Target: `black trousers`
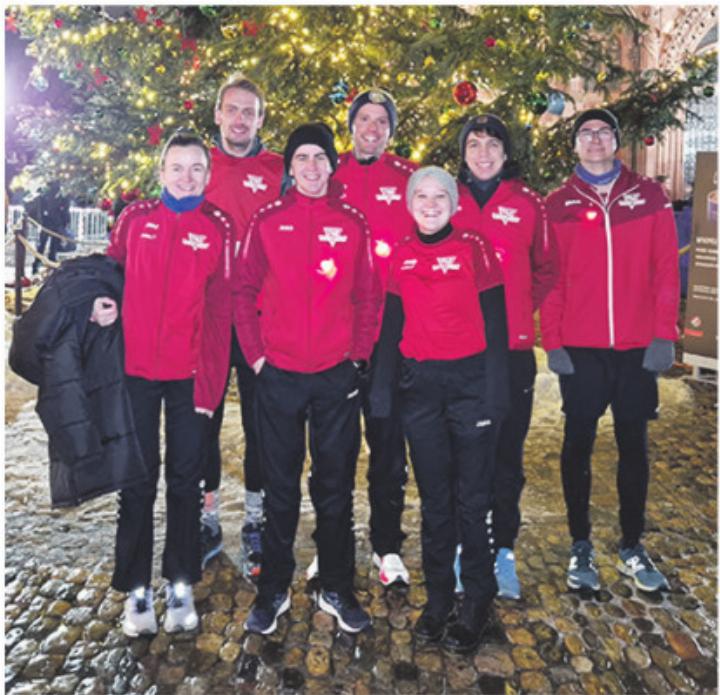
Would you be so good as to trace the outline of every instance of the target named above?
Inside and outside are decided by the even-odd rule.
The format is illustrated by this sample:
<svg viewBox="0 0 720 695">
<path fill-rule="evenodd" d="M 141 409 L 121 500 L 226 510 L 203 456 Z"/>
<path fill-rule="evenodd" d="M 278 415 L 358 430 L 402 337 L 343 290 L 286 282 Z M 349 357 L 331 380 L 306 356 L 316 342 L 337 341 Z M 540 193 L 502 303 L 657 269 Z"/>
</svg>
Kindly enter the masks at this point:
<svg viewBox="0 0 720 695">
<path fill-rule="evenodd" d="M 643 532 L 649 476 L 647 421 L 657 417 L 658 396 L 656 375 L 642 368 L 643 349 L 623 351 L 595 349 L 568 348 L 575 370 L 575 374 L 559 377 L 566 420 L 561 459 L 561 472 L 570 533 L 573 541 L 590 539 L 591 530 L 589 510 L 591 490 L 591 457 L 599 419 L 609 404 L 613 412 L 615 437 L 619 453 L 616 481 L 620 505 L 621 547 L 631 547 L 637 544 Z"/>
<path fill-rule="evenodd" d="M 352 590 L 354 567 L 346 543 L 355 541 L 352 530 L 352 508 L 354 481 L 360 439 L 358 374 L 351 361 L 347 360 L 330 369 L 310 374 L 282 370 L 266 363 L 257 378 L 257 422 L 262 462 L 266 522 L 263 532 L 263 571 L 260 577 L 259 592 L 266 596 L 285 591 L 290 586 L 295 566 L 293 547 L 298 523 L 301 498 L 300 482 L 306 451 L 306 422 L 309 427 L 309 442 L 312 461 L 309 489 L 316 514 L 316 529 L 314 537 L 318 550 L 320 584 L 327 591 L 348 592 Z"/>
<path fill-rule="evenodd" d="M 247 363 L 238 343 L 234 327 L 232 333 L 231 358 L 230 368 L 236 367 L 242 424 L 245 443 L 244 460 L 244 481 L 246 490 L 257 492 L 262 491 L 262 478 L 257 429 L 255 421 L 255 388 L 256 376 L 252 368 Z M 230 369 L 221 405 L 214 412 L 208 434 L 207 457 L 205 469 L 205 489 L 210 492 L 219 489 L 221 480 L 221 457 L 220 434 L 224 417 L 224 404 L 230 377 Z"/>
<path fill-rule="evenodd" d="M 403 360 L 400 380 L 403 426 L 410 445 L 410 453 L 421 498 L 423 566 L 429 602 L 447 605 L 452 601 L 455 583 L 453 564 L 457 542 L 463 543 L 461 576 L 467 595 L 474 600 L 484 602 L 491 601 L 497 591 L 490 546 L 487 519 L 491 506 L 493 478 L 493 445 L 492 424 L 485 395 L 485 364 L 482 354 L 463 359 L 448 361 L 427 361 Z"/>
<path fill-rule="evenodd" d="M 495 467 L 494 471 L 493 532 L 496 548 L 513 548 L 518 534 L 521 520 L 520 500 L 525 481 L 523 466 L 524 443 L 528 433 L 532 414 L 536 362 L 533 350 L 509 351 L 510 410 L 496 429 Z"/>
<path fill-rule="evenodd" d="M 192 379 L 173 381 L 151 381 L 135 377 L 127 377 L 127 384 L 139 441 L 150 479 L 150 483 L 123 489 L 119 494 L 119 508 L 115 554 L 115 568 L 111 586 L 120 591 L 130 591 L 141 586 L 149 586 L 151 581 L 153 548 L 153 512 L 160 466 L 159 434 L 161 406 L 164 400 L 165 420 L 166 537 L 162 563 L 162 576 L 173 582 L 182 581 L 191 584 L 200 580 L 200 514 L 202 503 L 202 484 L 203 448 L 206 438 L 207 418 L 194 412 Z"/>
<path fill-rule="evenodd" d="M 380 418 L 370 417 L 369 395 L 373 376 L 372 371 L 369 380 L 361 380 L 361 394 L 365 425 L 365 437 L 370 450 L 369 463 L 367 474 L 370 509 L 370 539 L 373 550 L 380 556 L 391 553 L 400 553 L 402 543 L 406 536 L 401 529 L 401 519 L 404 507 L 405 488 L 407 481 L 407 465 L 404 438 L 401 421 L 399 392 L 395 389 L 391 395 L 391 412 L 388 418 Z"/>
</svg>

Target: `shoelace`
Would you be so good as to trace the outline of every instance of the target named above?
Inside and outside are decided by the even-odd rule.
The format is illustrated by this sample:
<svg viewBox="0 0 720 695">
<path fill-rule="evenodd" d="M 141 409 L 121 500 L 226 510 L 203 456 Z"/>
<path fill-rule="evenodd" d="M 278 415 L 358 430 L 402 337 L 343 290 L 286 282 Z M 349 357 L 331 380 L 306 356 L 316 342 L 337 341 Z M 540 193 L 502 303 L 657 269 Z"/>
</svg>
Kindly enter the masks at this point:
<svg viewBox="0 0 720 695">
<path fill-rule="evenodd" d="M 592 554 L 592 550 L 589 548 L 581 548 L 574 552 L 571 558 L 570 569 L 587 568 L 593 567 Z"/>
</svg>

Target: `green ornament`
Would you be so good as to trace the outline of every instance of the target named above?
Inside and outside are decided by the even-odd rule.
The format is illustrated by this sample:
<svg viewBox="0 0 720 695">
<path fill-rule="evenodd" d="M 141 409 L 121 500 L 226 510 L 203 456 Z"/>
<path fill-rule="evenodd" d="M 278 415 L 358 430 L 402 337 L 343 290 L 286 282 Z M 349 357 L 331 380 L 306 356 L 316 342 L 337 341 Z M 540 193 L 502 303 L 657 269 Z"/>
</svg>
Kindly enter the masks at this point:
<svg viewBox="0 0 720 695">
<path fill-rule="evenodd" d="M 531 92 L 526 101 L 526 104 L 535 115 L 540 115 L 545 112 L 548 106 L 548 98 L 546 94 L 539 92 Z"/>
<path fill-rule="evenodd" d="M 708 98 L 712 97 L 714 95 L 715 91 L 713 86 L 707 85 L 703 90 L 703 95 Z"/>
<path fill-rule="evenodd" d="M 395 153 L 399 156 L 405 158 L 409 158 L 411 154 L 411 150 L 410 146 L 406 143 L 400 143 L 395 148 Z"/>
<path fill-rule="evenodd" d="M 439 29 L 442 28 L 443 24 L 441 19 L 437 17 L 435 17 L 430 20 L 430 24 L 431 28 L 435 29 Z"/>
<path fill-rule="evenodd" d="M 578 33 L 573 30 L 569 30 L 569 31 L 565 33 L 565 38 L 570 41 L 575 41 L 578 37 Z"/>
</svg>

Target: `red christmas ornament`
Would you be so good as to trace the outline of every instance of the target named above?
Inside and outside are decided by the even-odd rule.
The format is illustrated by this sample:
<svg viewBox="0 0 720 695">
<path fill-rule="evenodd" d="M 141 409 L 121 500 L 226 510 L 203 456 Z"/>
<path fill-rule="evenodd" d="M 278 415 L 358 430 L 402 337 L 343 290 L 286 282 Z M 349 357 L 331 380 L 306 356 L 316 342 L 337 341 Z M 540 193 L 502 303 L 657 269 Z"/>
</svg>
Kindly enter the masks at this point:
<svg viewBox="0 0 720 695">
<path fill-rule="evenodd" d="M 148 144 L 153 145 L 159 145 L 162 137 L 163 129 L 159 124 L 155 124 L 150 126 L 146 128 L 148 135 Z"/>
<path fill-rule="evenodd" d="M 476 100 L 478 92 L 477 87 L 472 82 L 466 81 L 462 81 L 455 85 L 453 89 L 453 98 L 459 105 L 468 106 Z"/>
<path fill-rule="evenodd" d="M 106 75 L 102 73 L 101 69 L 96 67 L 93 72 L 94 81 L 97 86 L 101 86 L 105 84 L 110 78 Z"/>
<path fill-rule="evenodd" d="M 643 141 L 646 146 L 653 146 L 655 143 L 655 137 L 651 135 L 644 137 Z"/>
<path fill-rule="evenodd" d="M 497 44 L 496 39 L 492 37 L 487 37 L 484 42 L 486 47 L 491 48 L 492 48 Z"/>
<path fill-rule="evenodd" d="M 345 101 L 350 104 L 353 102 L 358 93 L 358 88 L 352 88 L 346 97 Z"/>
<path fill-rule="evenodd" d="M 193 51 L 193 52 L 197 50 L 197 43 L 196 39 L 187 37 L 182 37 L 181 44 L 181 51 L 189 50 Z"/>
<path fill-rule="evenodd" d="M 192 64 L 193 70 L 198 71 L 201 67 L 201 62 L 199 57 L 197 53 L 193 56 Z"/>
<path fill-rule="evenodd" d="M 153 15 L 157 14 L 157 8 L 155 7 L 151 7 L 150 9 L 150 13 Z"/>
<path fill-rule="evenodd" d="M 242 25 L 242 29 L 243 35 L 247 36 L 256 37 L 260 29 L 259 25 L 253 21 L 243 20 Z"/>
<path fill-rule="evenodd" d="M 15 33 L 20 33 L 16 23 L 16 18 L 14 15 L 10 15 L 5 18 L 5 30 Z"/>
<path fill-rule="evenodd" d="M 142 6 L 135 9 L 134 12 L 136 20 L 140 23 L 145 23 L 148 16 L 148 11 Z"/>
<path fill-rule="evenodd" d="M 193 109 L 194 105 L 194 102 L 190 99 L 186 99 L 183 103 L 184 108 L 189 111 Z"/>
<path fill-rule="evenodd" d="M 75 65 L 76 69 L 80 70 L 84 67 L 84 63 L 82 61 L 78 61 Z"/>
<path fill-rule="evenodd" d="M 62 28 L 62 27 L 64 23 L 62 19 L 61 18 L 57 18 L 54 20 L 54 24 L 58 29 Z"/>
<path fill-rule="evenodd" d="M 158 18 L 159 19 L 156 19 L 154 23 L 156 27 L 161 28 L 164 26 L 164 22 L 162 19 Z"/>
<path fill-rule="evenodd" d="M 112 200 L 108 198 L 104 198 L 100 203 L 100 208 L 101 210 L 108 211 L 112 209 L 113 205 L 113 204 Z"/>
</svg>

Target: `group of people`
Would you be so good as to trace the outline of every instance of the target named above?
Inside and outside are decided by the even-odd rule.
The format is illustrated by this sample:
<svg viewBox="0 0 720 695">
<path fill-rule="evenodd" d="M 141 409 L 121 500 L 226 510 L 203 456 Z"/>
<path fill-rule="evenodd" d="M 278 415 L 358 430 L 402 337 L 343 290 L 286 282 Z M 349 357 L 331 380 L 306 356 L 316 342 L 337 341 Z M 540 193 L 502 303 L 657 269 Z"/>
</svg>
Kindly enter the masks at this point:
<svg viewBox="0 0 720 695">
<path fill-rule="evenodd" d="M 160 161 L 161 198 L 129 204 L 114 226 L 108 253 L 125 268 L 122 308 L 107 296 L 95 299 L 91 320 L 106 327 L 122 316 L 128 388 L 138 436 L 151 482 L 121 490 L 113 587 L 128 593 L 122 627 L 130 637 L 158 631 L 151 586 L 154 505 L 160 461 L 159 434 L 161 404 L 165 406 L 166 539 L 161 572 L 167 580 L 165 630 L 191 630 L 199 624 L 191 590 L 205 564 L 222 549 L 219 439 L 230 367 L 236 368 L 245 441 L 245 519 L 242 530 L 242 568 L 257 585 L 257 598 L 244 626 L 251 632 L 271 634 L 290 605 L 307 431 L 312 463 L 308 486 L 316 514 L 316 556 L 305 575 L 318 580 L 317 604 L 349 632 L 363 631 L 372 621 L 353 593 L 355 554 L 353 495 L 362 419 L 369 451 L 368 484 L 372 561 L 384 586 L 410 584 L 402 553 L 407 441 L 421 500 L 422 564 L 428 601 L 413 630 L 418 641 L 441 641 L 446 649 L 464 654 L 477 648 L 494 597 L 521 598 L 514 553 L 520 525 L 524 441 L 530 425 L 536 369 L 534 311 L 540 310 L 542 339 L 550 369 L 559 374 L 566 423 L 560 468 L 572 541 L 567 579 L 570 588 L 599 589 L 589 518 L 592 449 L 599 417 L 611 405 L 619 454 L 620 539 L 618 565 L 642 590 L 657 590 L 668 584 L 641 544 L 648 479 L 647 423 L 657 416 L 657 373 L 672 366 L 679 293 L 673 209 L 659 185 L 628 170 L 615 156 L 622 138 L 616 117 L 605 109 L 592 109 L 577 116 L 571 136 L 578 163 L 574 174 L 545 200 L 522 181 L 507 125 L 493 114 L 471 116 L 459 136 L 461 166 L 456 178 L 438 166 L 419 167 L 386 151 L 399 122 L 395 103 L 389 93 L 375 88 L 357 95 L 348 111 L 353 150 L 338 156 L 332 131 L 322 123 L 303 124 L 290 134 L 282 156 L 266 150 L 259 136 L 266 104 L 257 84 L 235 74 L 219 90 L 214 116 L 219 132 L 210 152 L 198 135 L 180 131 L 166 143 Z"/>
</svg>

